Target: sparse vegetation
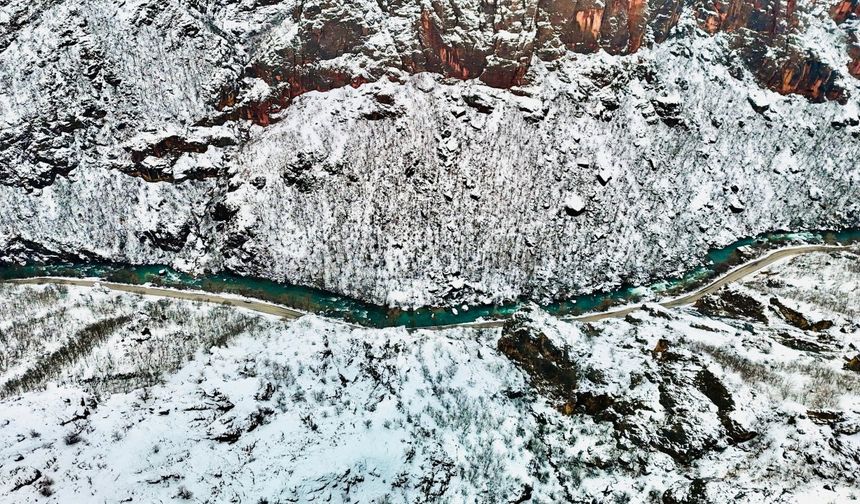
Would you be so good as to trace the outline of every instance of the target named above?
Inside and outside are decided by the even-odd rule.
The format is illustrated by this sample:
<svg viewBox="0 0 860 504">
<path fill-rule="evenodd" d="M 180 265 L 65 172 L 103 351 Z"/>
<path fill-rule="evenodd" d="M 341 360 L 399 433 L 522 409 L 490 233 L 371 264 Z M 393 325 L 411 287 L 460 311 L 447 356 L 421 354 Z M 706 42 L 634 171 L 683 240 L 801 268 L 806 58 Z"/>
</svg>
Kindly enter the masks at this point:
<svg viewBox="0 0 860 504">
<path fill-rule="evenodd" d="M 729 349 L 693 341 L 690 345 L 694 351 L 706 353 L 727 370 L 738 374 L 744 382 L 752 386 L 759 386 L 768 391 L 775 398 L 781 400 L 792 400 L 805 405 L 810 408 L 828 408 L 837 407 L 840 398 L 847 394 L 860 395 L 860 376 L 845 371 L 832 369 L 824 362 L 819 360 L 805 359 L 801 361 L 760 363 L 753 361 Z"/>
<path fill-rule="evenodd" d="M 214 307 L 199 303 L 144 299 L 133 295 L 105 295 L 79 294 L 68 300 L 69 289 L 64 286 L 20 286 L 0 284 L 3 295 L 0 300 L 0 324 L 0 397 L 36 389 L 53 380 L 72 382 L 84 385 L 98 396 L 119 392 L 125 392 L 158 383 L 163 375 L 176 370 L 198 352 L 224 346 L 237 335 L 254 330 L 258 322 L 257 318 L 228 307 Z M 87 317 L 97 321 L 85 323 Z"/>
<path fill-rule="evenodd" d="M 50 476 L 44 476 L 38 484 L 38 493 L 44 497 L 49 497 L 53 495 L 54 491 L 53 487 L 54 481 Z"/>
<path fill-rule="evenodd" d="M 0 390 L 0 397 L 4 397 L 14 393 L 22 393 L 43 385 L 45 381 L 57 376 L 62 371 L 64 367 L 72 364 L 87 354 L 97 345 L 102 342 L 115 331 L 130 321 L 131 317 L 127 315 L 123 315 L 102 320 L 90 324 L 66 341 L 61 347 L 40 360 L 17 377 L 7 381 Z"/>
<path fill-rule="evenodd" d="M 781 269 L 777 279 L 773 279 L 766 275 L 761 275 L 754 280 L 747 282 L 748 286 L 768 296 L 777 295 L 827 311 L 844 315 L 849 320 L 860 320 L 860 296 L 846 294 L 853 291 L 860 283 L 860 259 L 856 254 L 845 252 L 834 254 L 812 254 L 796 257 L 787 265 Z M 834 286 L 832 278 L 839 278 Z"/>
</svg>

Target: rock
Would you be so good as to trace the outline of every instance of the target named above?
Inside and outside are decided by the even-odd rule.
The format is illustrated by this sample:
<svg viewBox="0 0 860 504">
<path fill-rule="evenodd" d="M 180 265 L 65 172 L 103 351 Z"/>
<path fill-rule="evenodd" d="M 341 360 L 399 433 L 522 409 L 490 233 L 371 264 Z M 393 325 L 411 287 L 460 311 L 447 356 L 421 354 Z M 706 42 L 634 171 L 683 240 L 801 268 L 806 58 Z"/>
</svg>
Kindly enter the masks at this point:
<svg viewBox="0 0 860 504">
<path fill-rule="evenodd" d="M 494 110 L 493 99 L 488 95 L 476 89 L 472 89 L 463 93 L 462 97 L 465 103 L 479 112 L 485 114 L 489 114 Z"/>
<path fill-rule="evenodd" d="M 570 194 L 565 200 L 564 205 L 564 209 L 567 215 L 572 216 L 577 216 L 583 213 L 586 207 L 585 201 L 577 194 Z"/>
<path fill-rule="evenodd" d="M 577 370 L 568 358 L 565 350 L 557 347 L 552 340 L 544 334 L 535 332 L 514 318 L 505 324 L 502 335 L 497 344 L 500 352 L 523 368 L 530 377 L 535 388 L 556 401 L 561 411 L 570 413 L 574 405 L 577 382 Z"/>
<path fill-rule="evenodd" d="M 823 192 L 817 187 L 813 186 L 809 188 L 809 198 L 814 201 L 819 201 L 821 200 L 823 196 Z"/>
<path fill-rule="evenodd" d="M 860 374 L 860 353 L 852 358 L 848 359 L 847 357 L 844 366 L 843 364 L 843 369 L 855 372 Z"/>
<path fill-rule="evenodd" d="M 525 113 L 526 120 L 533 122 L 540 121 L 546 116 L 547 110 L 541 100 L 536 98 L 520 97 L 517 103 L 518 109 Z"/>
<path fill-rule="evenodd" d="M 645 341 L 613 347 L 611 353 L 595 352 L 594 342 L 587 337 L 554 325 L 541 325 L 539 312 L 529 310 L 515 316 L 505 324 L 498 345 L 499 351 L 526 371 L 533 389 L 549 398 L 564 415 L 590 415 L 595 421 L 612 423 L 620 446 L 632 451 L 638 446 L 648 444 L 669 455 L 680 464 L 688 465 L 711 451 L 747 441 L 756 435 L 736 422 L 732 416 L 736 406 L 730 390 L 697 358 L 684 351 L 670 351 L 668 342 L 662 339 L 652 352 Z M 621 366 L 636 373 L 617 375 L 606 366 Z M 604 361 L 609 354 L 613 362 Z"/>
<path fill-rule="evenodd" d="M 61 419 L 60 424 L 64 426 L 70 424 L 85 420 L 90 416 L 91 412 L 89 408 L 81 406 L 83 407 L 76 407 L 70 408 L 70 413 L 67 418 Z"/>
<path fill-rule="evenodd" d="M 668 126 L 676 126 L 683 123 L 683 118 L 681 112 L 681 99 L 679 95 L 675 94 L 660 96 L 651 100 L 651 104 L 657 116 Z"/>
<path fill-rule="evenodd" d="M 243 416 L 236 414 L 225 415 L 218 418 L 207 427 L 207 436 L 211 439 L 220 442 L 231 444 L 239 440 L 242 435 L 255 429 L 266 422 L 266 419 L 274 413 L 273 409 L 266 407 L 258 407 L 258 408 Z"/>
<path fill-rule="evenodd" d="M 598 180 L 602 186 L 606 186 L 610 181 L 613 177 L 613 171 L 609 168 L 602 168 L 597 175 Z"/>
<path fill-rule="evenodd" d="M 785 305 L 776 297 L 772 297 L 769 301 L 775 312 L 779 314 L 784 320 L 795 327 L 804 331 L 809 330 L 818 332 L 830 329 L 834 325 L 833 321 L 828 320 L 824 320 L 814 323 L 810 322 L 803 314 Z"/>
<path fill-rule="evenodd" d="M 745 206 L 741 200 L 735 195 L 732 195 L 729 200 L 729 207 L 732 213 L 740 213 L 745 210 Z"/>
<path fill-rule="evenodd" d="M 821 410 L 807 410 L 807 417 L 814 423 L 821 425 L 835 426 L 835 425 L 844 421 L 845 419 L 845 414 L 840 411 L 823 409 Z"/>
<path fill-rule="evenodd" d="M 747 101 L 756 113 L 763 114 L 770 109 L 771 103 L 770 99 L 765 92 L 752 92 L 747 97 Z"/>
<path fill-rule="evenodd" d="M 259 391 L 255 395 L 255 399 L 259 401 L 267 401 L 271 399 L 275 391 L 275 386 L 271 382 L 267 381 L 261 387 Z"/>
<path fill-rule="evenodd" d="M 736 409 L 734 401 L 731 394 L 724 384 L 707 368 L 701 368 L 696 374 L 694 381 L 697 388 L 716 406 L 718 411 L 717 415 L 726 432 L 731 444 L 736 444 L 745 442 L 754 438 L 757 434 L 742 427 L 730 416 Z"/>
<path fill-rule="evenodd" d="M 823 344 L 820 340 L 815 340 L 802 335 L 792 334 L 785 332 L 781 332 L 776 335 L 776 339 L 785 346 L 800 351 L 815 353 L 819 353 L 833 350 L 834 348 L 830 345 Z"/>
<path fill-rule="evenodd" d="M 723 288 L 715 294 L 711 294 L 700 299 L 694 305 L 695 308 L 706 315 L 713 316 L 743 317 L 767 324 L 767 317 L 764 312 L 764 306 L 754 298 L 727 288 Z"/>
<path fill-rule="evenodd" d="M 155 229 L 146 231 L 141 234 L 139 238 L 141 241 L 145 241 L 162 250 L 174 252 L 177 252 L 183 248 L 191 232 L 190 222 L 186 221 L 178 226 L 172 225 L 159 226 Z"/>
<path fill-rule="evenodd" d="M 250 184 L 256 188 L 256 189 L 261 190 L 265 188 L 267 184 L 267 179 L 262 176 L 258 176 L 251 179 Z"/>
<path fill-rule="evenodd" d="M 8 472 L 4 476 L 5 491 L 4 494 L 8 495 L 34 483 L 42 476 L 41 472 L 33 467 L 25 466 L 18 466 L 13 468 Z"/>
<path fill-rule="evenodd" d="M 235 406 L 224 393 L 217 390 L 214 390 L 210 392 L 204 391 L 200 391 L 201 401 L 192 404 L 183 408 L 186 411 L 205 411 L 209 410 L 216 411 L 223 414 L 233 409 Z"/>
<path fill-rule="evenodd" d="M 670 346 L 668 340 L 664 339 L 659 339 L 655 347 L 652 351 L 652 355 L 657 359 L 662 359 L 665 352 L 669 350 Z"/>
<path fill-rule="evenodd" d="M 860 4 L 855 0 L 840 0 L 832 4 L 830 14 L 834 21 L 839 24 L 843 23 L 852 17 L 860 17 Z"/>
<path fill-rule="evenodd" d="M 425 93 L 429 93 L 433 91 L 437 87 L 437 83 L 435 79 L 432 74 L 426 73 L 419 73 L 412 78 L 412 82 L 416 88 Z"/>
</svg>

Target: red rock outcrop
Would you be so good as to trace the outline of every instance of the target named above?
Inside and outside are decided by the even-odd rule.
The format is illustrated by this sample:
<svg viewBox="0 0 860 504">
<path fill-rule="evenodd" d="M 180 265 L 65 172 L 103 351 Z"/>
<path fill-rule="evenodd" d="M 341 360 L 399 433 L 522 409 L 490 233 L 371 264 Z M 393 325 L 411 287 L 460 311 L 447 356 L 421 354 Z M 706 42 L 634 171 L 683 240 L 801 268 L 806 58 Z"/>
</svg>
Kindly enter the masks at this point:
<svg viewBox="0 0 860 504">
<path fill-rule="evenodd" d="M 537 21 L 536 52 L 543 59 L 552 59 L 561 55 L 561 49 L 582 53 L 594 52 L 602 49 L 611 54 L 627 54 L 635 52 L 643 45 L 646 33 L 650 27 L 654 42 L 659 43 L 666 39 L 670 30 L 676 25 L 682 9 L 682 0 L 610 0 L 606 2 L 583 0 L 576 2 L 561 0 L 541 0 L 537 9 Z"/>
<path fill-rule="evenodd" d="M 222 111 L 228 111 L 219 120 L 249 120 L 259 125 L 266 126 L 273 122 L 273 116 L 287 107 L 293 98 L 311 91 L 328 91 L 349 85 L 356 88 L 369 81 L 361 76 L 354 76 L 344 70 L 299 65 L 282 68 L 274 68 L 261 64 L 253 64 L 245 71 L 248 77 L 256 77 L 273 86 L 273 91 L 264 97 L 239 102 L 238 96 L 240 89 L 233 88 L 222 91 L 221 96 L 216 108 Z"/>
<path fill-rule="evenodd" d="M 813 101 L 845 100 L 844 91 L 837 84 L 838 72 L 793 45 L 787 37 L 798 29 L 799 24 L 796 14 L 796 0 L 730 0 L 726 3 L 716 0 L 709 4 L 700 4 L 697 11 L 700 27 L 710 33 L 724 32 L 737 34 L 730 43 L 740 54 L 762 85 L 782 94 L 800 94 Z"/>
<path fill-rule="evenodd" d="M 533 56 L 549 62 L 569 52 L 588 53 L 603 50 L 611 54 L 630 54 L 645 45 L 665 41 L 681 16 L 684 0 L 499 0 L 491 3 L 474 0 L 429 0 L 416 6 L 414 0 L 396 0 L 380 5 L 388 19 L 397 19 L 400 26 L 414 26 L 413 34 L 391 37 L 394 46 L 383 51 L 368 41 L 388 29 L 358 11 L 346 0 L 307 1 L 297 8 L 292 19 L 299 30 L 286 47 L 265 47 L 243 76 L 263 79 L 271 88 L 269 95 L 243 99 L 239 88 L 225 90 L 217 106 L 224 114 L 223 119 L 247 119 L 266 126 L 294 98 L 309 91 L 325 91 L 349 85 L 355 86 L 399 73 L 433 72 L 455 79 L 478 79 L 493 87 L 506 88 L 524 84 Z M 694 5 L 701 28 L 712 35 L 722 31 L 733 35 L 731 42 L 763 85 L 784 94 L 797 93 L 817 101 L 843 99 L 843 91 L 835 84 L 839 73 L 790 45 L 787 37 L 798 29 L 795 0 L 702 0 Z M 860 0 L 841 0 L 830 12 L 839 23 L 860 11 Z M 848 70 L 855 76 L 860 72 L 860 61 L 855 57 Z M 346 66 L 349 59 L 363 61 L 360 65 Z M 855 43 L 852 55 L 860 52 Z"/>
<path fill-rule="evenodd" d="M 733 32 L 743 28 L 759 33 L 775 36 L 797 26 L 797 21 L 794 15 L 796 7 L 796 0 L 730 0 L 726 3 L 716 0 L 708 5 L 699 7 L 699 16 L 702 28 L 712 34 L 722 31 L 727 32 Z"/>
<path fill-rule="evenodd" d="M 848 65 L 848 70 L 850 74 L 856 78 L 860 79 L 860 36 L 855 32 L 851 38 L 851 39 L 848 51 L 849 56 L 851 60 Z"/>
<path fill-rule="evenodd" d="M 765 82 L 768 87 L 782 94 L 800 94 L 814 101 L 833 100 L 837 101 L 843 99 L 843 91 L 835 83 L 838 73 L 826 65 L 814 59 L 808 58 L 798 60 L 792 59 L 780 65 L 774 70 L 769 79 Z M 763 67 L 762 73 L 767 72 L 767 67 Z"/>
<path fill-rule="evenodd" d="M 589 0 L 574 2 L 559 0 L 545 0 L 540 3 L 538 14 L 541 27 L 537 39 L 537 44 L 540 48 L 551 47 L 560 43 L 565 49 L 576 52 L 593 52 L 603 49 L 612 54 L 625 54 L 637 51 L 642 44 L 647 28 L 652 25 L 657 28 L 656 41 L 661 42 L 677 21 L 680 2 L 671 0 L 611 0 L 604 2 Z"/>
<path fill-rule="evenodd" d="M 430 11 L 424 9 L 421 14 L 419 33 L 420 42 L 423 47 L 426 60 L 422 66 L 416 65 L 410 70 L 417 71 L 430 71 L 442 74 L 446 76 L 464 80 L 480 77 L 487 64 L 486 55 L 475 47 L 462 44 L 448 44 L 442 36 L 443 29 L 438 26 L 438 22 L 432 18 Z"/>
<path fill-rule="evenodd" d="M 847 67 L 849 74 L 856 78 L 860 78 L 860 25 L 855 24 L 846 29 L 848 40 L 848 55 L 850 59 Z M 842 0 L 832 6 L 830 11 L 830 15 L 837 24 L 844 27 L 847 20 L 860 18 L 860 0 Z"/>
<path fill-rule="evenodd" d="M 831 17 L 838 23 L 842 23 L 849 19 L 851 16 L 860 17 L 860 0 L 842 0 L 835 4 L 834 4 L 830 11 Z"/>
</svg>

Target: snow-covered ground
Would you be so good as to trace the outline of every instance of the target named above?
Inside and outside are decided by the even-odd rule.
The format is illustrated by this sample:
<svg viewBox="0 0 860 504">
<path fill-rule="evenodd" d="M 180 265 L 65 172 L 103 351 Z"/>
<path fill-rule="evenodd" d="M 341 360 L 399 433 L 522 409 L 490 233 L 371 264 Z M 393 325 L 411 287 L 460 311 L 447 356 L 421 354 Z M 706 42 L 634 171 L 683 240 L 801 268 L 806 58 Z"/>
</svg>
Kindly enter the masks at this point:
<svg viewBox="0 0 860 504">
<path fill-rule="evenodd" d="M 0 285 L 0 502 L 152 502 L 179 499 L 200 502 L 653 502 L 850 502 L 859 498 L 856 476 L 860 467 L 860 374 L 843 368 L 849 358 L 860 353 L 860 270 L 854 253 L 821 253 L 782 262 L 707 299 L 697 308 L 669 311 L 651 306 L 624 319 L 588 324 L 562 322 L 536 310 L 526 310 L 500 330 L 408 331 L 404 329 L 359 329 L 309 315 L 292 323 L 230 307 L 146 298 L 91 289 Z M 801 330 L 796 313 L 819 328 Z"/>
<path fill-rule="evenodd" d="M 0 3 L 0 262 L 34 260 L 171 264 L 183 270 L 233 272 L 313 286 L 377 303 L 454 306 L 524 298 L 546 300 L 672 276 L 700 260 L 708 249 L 767 231 L 860 227 L 860 82 L 847 72 L 858 5 L 850 0 L 701 2 L 696 1 L 578 2 L 443 0 L 87 0 L 6 0 Z M 426 331 L 358 328 L 312 316 L 289 322 L 230 307 L 72 287 L 0 285 L 0 502 L 155 502 L 176 499 L 204 502 L 713 502 L 849 502 L 860 498 L 860 270 L 856 253 L 813 254 L 779 264 L 681 310 L 649 306 L 622 319 L 588 323 L 563 322 L 532 307 L 516 315 L 503 329 Z"/>
</svg>

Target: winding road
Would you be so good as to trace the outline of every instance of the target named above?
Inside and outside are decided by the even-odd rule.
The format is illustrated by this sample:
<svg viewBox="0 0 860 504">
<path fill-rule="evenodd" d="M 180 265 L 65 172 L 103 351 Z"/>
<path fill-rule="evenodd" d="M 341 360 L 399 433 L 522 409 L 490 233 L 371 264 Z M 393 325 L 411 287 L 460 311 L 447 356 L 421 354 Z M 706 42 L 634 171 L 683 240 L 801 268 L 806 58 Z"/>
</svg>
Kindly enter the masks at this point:
<svg viewBox="0 0 860 504">
<path fill-rule="evenodd" d="M 98 280 L 51 277 L 36 277 L 32 278 L 8 280 L 7 283 L 38 285 L 44 284 L 67 285 L 85 287 L 101 287 L 111 290 L 131 293 L 148 296 L 206 302 L 238 307 L 265 314 L 278 316 L 290 320 L 301 317 L 307 313 L 280 305 L 251 299 L 200 292 L 108 282 Z M 679 297 L 657 303 L 666 308 L 673 308 L 695 303 L 699 299 L 783 259 L 809 253 L 853 250 L 852 246 L 816 245 L 808 245 L 779 249 L 735 268 L 702 288 Z M 610 318 L 621 318 L 643 307 L 637 304 L 602 312 L 573 317 L 563 318 L 570 321 L 592 322 Z M 492 320 L 450 325 L 425 327 L 420 329 L 440 330 L 458 327 L 475 328 L 498 328 L 504 324 L 504 320 Z"/>
<path fill-rule="evenodd" d="M 699 299 L 743 278 L 759 271 L 776 262 L 787 258 L 810 253 L 819 252 L 849 251 L 855 249 L 851 246 L 819 245 L 807 245 L 782 248 L 739 266 L 705 286 L 691 293 L 686 294 L 679 297 L 656 303 L 665 308 L 675 308 L 695 303 Z M 636 304 L 607 311 L 572 317 L 563 317 L 562 319 L 568 321 L 593 322 L 609 318 L 623 318 L 629 314 L 642 309 L 642 305 Z M 456 326 L 437 326 L 428 329 L 441 329 L 452 327 L 493 328 L 502 326 L 504 321 L 495 320 L 491 321 L 467 323 Z"/>
</svg>

